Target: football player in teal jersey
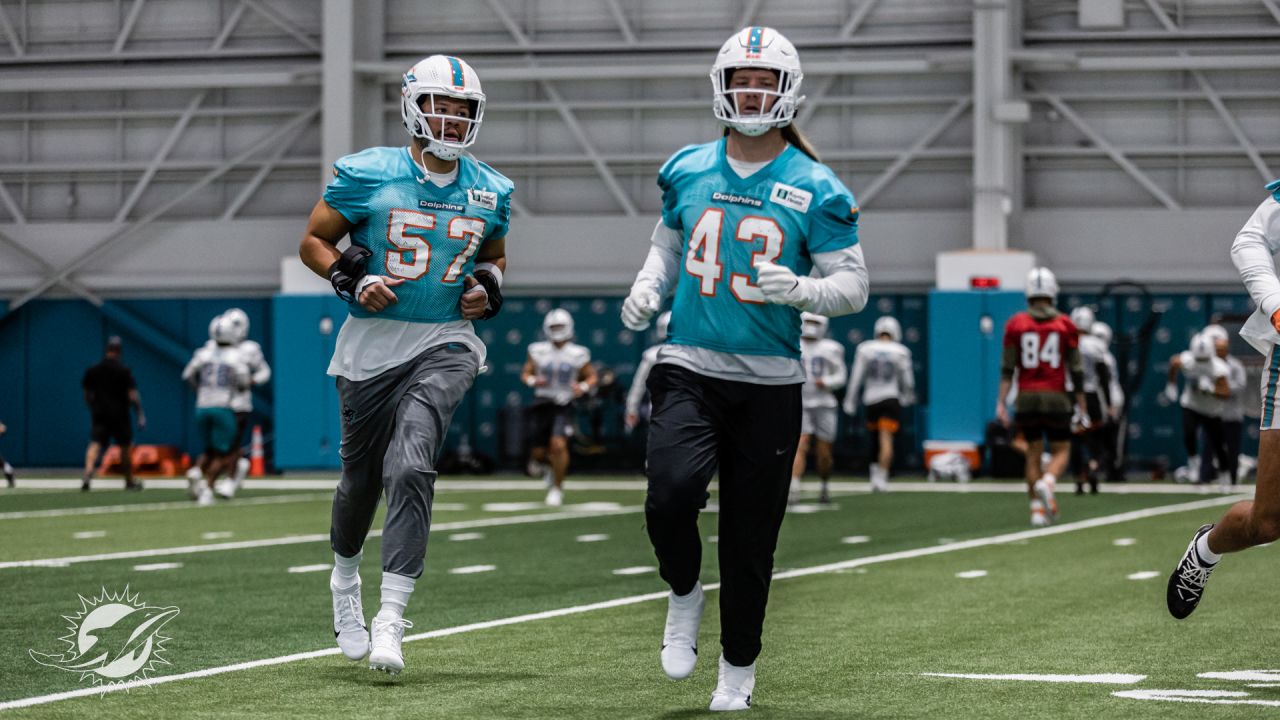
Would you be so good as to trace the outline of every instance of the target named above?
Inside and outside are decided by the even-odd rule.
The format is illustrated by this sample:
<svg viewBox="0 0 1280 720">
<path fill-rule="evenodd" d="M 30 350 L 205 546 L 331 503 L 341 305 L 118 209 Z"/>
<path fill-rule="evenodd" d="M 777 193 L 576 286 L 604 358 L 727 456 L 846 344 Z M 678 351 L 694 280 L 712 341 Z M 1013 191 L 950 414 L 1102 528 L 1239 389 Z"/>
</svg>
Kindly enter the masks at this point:
<svg viewBox="0 0 1280 720">
<path fill-rule="evenodd" d="M 401 647 L 404 631 L 413 625 L 403 615 L 416 580 L 423 572 L 438 458 L 453 413 L 484 364 L 486 348 L 474 332 L 471 321 L 490 318 L 499 311 L 512 186 L 508 178 L 463 152 L 476 141 L 486 100 L 475 70 L 459 58 L 435 55 L 418 62 L 402 77 L 402 120 L 411 137 L 409 147 L 375 147 L 337 160 L 330 184 L 313 210 L 299 251 L 304 262 L 318 274 L 329 278 L 339 296 L 350 303 L 350 313 L 339 333 L 328 373 L 336 377 L 342 413 L 342 476 L 334 497 L 330 535 L 336 562 L 331 578 L 335 636 L 343 653 L 353 661 L 368 657 L 370 668 L 396 674 L 405 667 Z M 388 507 L 382 537 L 381 607 L 366 631 L 357 566 L 382 493 Z M 339 252 L 337 242 L 350 234 L 351 248 Z"/>
<path fill-rule="evenodd" d="M 647 258 L 622 308 L 623 323 L 634 331 L 644 330 L 665 297 L 674 290 L 667 344 L 661 349 L 647 382 L 652 401 L 647 457 L 646 526 L 665 580 L 671 588 L 661 658 L 664 670 L 673 680 L 687 677 L 694 668 L 703 601 L 698 513 L 706 504 L 708 483 L 718 473 L 721 646 L 718 684 L 711 697 L 710 710 L 742 710 L 750 706 L 777 537 L 787 504 L 790 477 L 801 428 L 801 387 L 805 379 L 799 343 L 801 311 L 834 317 L 862 310 L 868 295 L 867 274 L 857 234 L 857 209 L 852 195 L 791 124 L 801 97 L 802 69 L 794 45 L 770 27 L 750 27 L 735 34 L 722 47 L 711 71 L 714 115 L 726 127 L 722 139 L 678 150 L 658 173 L 664 208 Z"/>
</svg>

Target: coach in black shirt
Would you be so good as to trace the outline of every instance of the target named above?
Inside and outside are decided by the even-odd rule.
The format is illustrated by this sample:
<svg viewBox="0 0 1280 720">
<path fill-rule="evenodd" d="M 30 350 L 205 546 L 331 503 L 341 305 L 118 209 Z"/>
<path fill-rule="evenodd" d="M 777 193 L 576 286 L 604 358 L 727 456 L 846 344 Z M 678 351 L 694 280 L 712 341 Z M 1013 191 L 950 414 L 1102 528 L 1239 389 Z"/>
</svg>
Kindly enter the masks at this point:
<svg viewBox="0 0 1280 720">
<path fill-rule="evenodd" d="M 129 410 L 132 406 L 136 411 L 139 430 L 145 427 L 145 418 L 136 384 L 129 368 L 120 361 L 122 346 L 120 338 L 113 336 L 108 340 L 104 360 L 86 371 L 82 380 L 86 404 L 91 412 L 91 440 L 86 452 L 82 491 L 88 491 L 101 452 L 113 439 L 120 446 L 121 462 L 128 490 L 140 490 L 142 485 L 133 478 L 131 455 L 133 430 Z"/>
</svg>

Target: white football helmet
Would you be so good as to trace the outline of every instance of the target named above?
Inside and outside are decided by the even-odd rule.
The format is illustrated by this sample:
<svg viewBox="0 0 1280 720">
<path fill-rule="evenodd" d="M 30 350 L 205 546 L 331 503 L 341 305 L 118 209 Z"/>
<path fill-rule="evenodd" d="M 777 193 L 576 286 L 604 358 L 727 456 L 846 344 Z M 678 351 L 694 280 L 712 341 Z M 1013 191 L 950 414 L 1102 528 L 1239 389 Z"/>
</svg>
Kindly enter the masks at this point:
<svg viewBox="0 0 1280 720">
<path fill-rule="evenodd" d="M 1191 340 L 1189 349 L 1193 357 L 1198 361 L 1207 361 L 1214 356 L 1215 350 L 1213 340 L 1203 332 L 1194 335 Z"/>
<path fill-rule="evenodd" d="M 1056 278 L 1052 272 L 1047 267 L 1034 267 L 1028 272 L 1025 289 L 1025 295 L 1028 300 L 1035 298 L 1047 298 L 1055 302 L 1058 294 L 1059 288 Z"/>
<path fill-rule="evenodd" d="M 543 326 L 544 333 L 549 340 L 556 343 L 566 342 L 574 336 L 574 321 L 569 312 L 563 309 L 557 308 L 547 313 L 544 319 Z"/>
<path fill-rule="evenodd" d="M 1086 305 L 1082 305 L 1075 308 L 1071 311 L 1070 318 L 1072 322 L 1080 333 L 1088 333 L 1095 321 L 1095 315 L 1092 309 Z"/>
<path fill-rule="evenodd" d="M 798 106 L 805 99 L 799 93 L 803 76 L 797 52 L 792 42 L 770 27 L 755 26 L 742 29 L 722 45 L 710 73 L 713 89 L 713 110 L 715 117 L 725 125 L 749 136 L 759 136 L 774 127 L 784 127 L 790 124 Z M 758 88 L 732 88 L 730 82 L 734 70 L 739 68 L 760 68 L 774 71 L 778 77 L 777 89 L 772 91 Z M 773 98 L 773 105 L 766 110 L 764 102 L 759 112 L 745 114 L 738 111 L 738 94 L 755 94 Z"/>
<path fill-rule="evenodd" d="M 1092 324 L 1089 330 L 1090 334 L 1100 339 L 1106 345 L 1110 345 L 1113 337 L 1113 332 L 1110 326 L 1103 321 L 1095 320 Z"/>
<path fill-rule="evenodd" d="M 1207 326 L 1201 332 L 1208 337 L 1214 342 L 1223 341 L 1229 341 L 1230 336 L 1227 330 L 1220 324 L 1215 323 Z"/>
<path fill-rule="evenodd" d="M 232 308 L 221 315 L 231 326 L 234 339 L 234 342 L 239 343 L 247 339 L 250 324 L 248 315 L 245 311 L 239 308 Z"/>
<path fill-rule="evenodd" d="M 215 315 L 210 321 L 208 328 L 208 335 L 210 340 L 217 342 L 219 323 L 222 318 L 222 315 Z"/>
<path fill-rule="evenodd" d="M 219 346 L 230 346 L 237 343 L 235 335 L 235 328 L 232 322 L 225 315 L 221 315 L 215 318 L 211 327 L 212 334 L 212 338 Z"/>
<path fill-rule="evenodd" d="M 455 160 L 464 150 L 475 142 L 483 118 L 485 99 L 477 74 L 469 64 L 459 58 L 441 55 L 433 55 L 418 62 L 403 75 L 401 105 L 403 123 L 411 136 L 425 140 L 427 152 L 443 160 Z M 471 118 L 466 118 L 435 113 L 434 98 L 436 94 L 466 101 L 471 105 Z M 430 128 L 429 119 L 457 121 L 463 123 L 466 129 L 460 140 L 450 140 L 435 137 Z"/>
<path fill-rule="evenodd" d="M 668 330 L 671 318 L 671 311 L 664 311 L 657 319 L 655 323 L 655 330 L 658 340 L 665 340 L 668 334 Z"/>
<path fill-rule="evenodd" d="M 804 312 L 801 316 L 801 337 L 807 339 L 814 340 L 823 338 L 826 335 L 829 324 L 829 318 L 814 313 Z"/>
<path fill-rule="evenodd" d="M 881 334 L 888 334 L 893 342 L 900 342 L 902 333 L 900 324 L 893 316 L 882 316 L 876 320 L 873 331 L 873 335 L 878 338 Z"/>
</svg>

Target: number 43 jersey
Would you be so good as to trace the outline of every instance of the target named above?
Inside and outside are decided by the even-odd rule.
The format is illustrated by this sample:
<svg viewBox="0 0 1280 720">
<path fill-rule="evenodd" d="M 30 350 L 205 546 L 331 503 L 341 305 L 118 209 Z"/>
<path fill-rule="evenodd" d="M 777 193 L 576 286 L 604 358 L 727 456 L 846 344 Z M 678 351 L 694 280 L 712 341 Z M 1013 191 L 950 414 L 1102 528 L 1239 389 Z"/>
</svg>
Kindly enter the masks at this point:
<svg viewBox="0 0 1280 720">
<path fill-rule="evenodd" d="M 356 226 L 351 232 L 352 242 L 371 251 L 367 272 L 406 281 L 393 289 L 399 301 L 375 315 L 352 303 L 349 312 L 356 317 L 379 317 L 415 322 L 440 323 L 462 319 L 458 305 L 466 276 L 472 272 L 475 256 L 486 239 L 506 237 L 513 183 L 489 166 L 466 155 L 459 157 L 456 180 L 443 188 L 421 180 L 424 174 L 413 162 L 406 147 L 375 147 L 340 159 L 334 166 L 332 179 L 322 199 Z"/>
<path fill-rule="evenodd" d="M 735 354 L 799 358 L 799 309 L 766 303 L 756 281 L 755 263 L 766 261 L 790 268 L 799 276 L 809 275 L 814 254 L 838 251 L 857 244 L 857 210 L 852 195 L 831 170 L 790 145 L 764 167 L 743 179 L 727 164 L 724 138 L 715 142 L 686 147 L 671 157 L 660 171 L 658 183 L 663 192 L 663 223 L 683 235 L 680 276 L 676 286 L 668 342 Z"/>
</svg>

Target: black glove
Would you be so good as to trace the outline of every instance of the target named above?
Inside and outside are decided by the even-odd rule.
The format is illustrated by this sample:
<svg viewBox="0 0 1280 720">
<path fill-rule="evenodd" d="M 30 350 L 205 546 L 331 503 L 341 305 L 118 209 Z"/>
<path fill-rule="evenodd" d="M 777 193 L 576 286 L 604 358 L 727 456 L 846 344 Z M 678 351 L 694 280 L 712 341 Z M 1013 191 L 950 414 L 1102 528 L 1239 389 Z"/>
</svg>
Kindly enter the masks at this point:
<svg viewBox="0 0 1280 720">
<path fill-rule="evenodd" d="M 371 254 L 369 250 L 353 244 L 328 268 L 328 276 L 337 296 L 349 303 L 356 302 L 355 292 L 360 280 L 367 275 L 366 268 L 367 261 Z"/>
<path fill-rule="evenodd" d="M 487 320 L 495 316 L 500 312 L 503 302 L 503 298 L 500 286 L 495 276 L 486 270 L 478 269 L 473 274 L 476 280 L 485 290 L 487 294 L 487 304 L 486 309 L 481 319 Z"/>
</svg>

